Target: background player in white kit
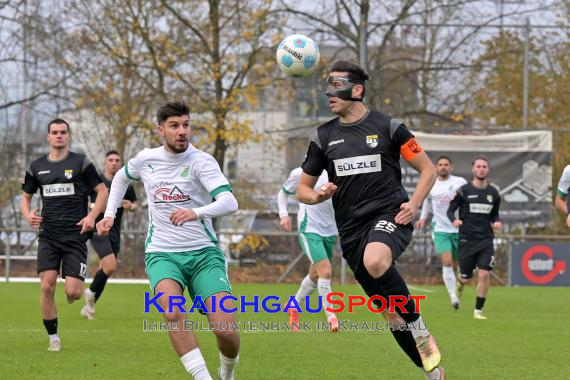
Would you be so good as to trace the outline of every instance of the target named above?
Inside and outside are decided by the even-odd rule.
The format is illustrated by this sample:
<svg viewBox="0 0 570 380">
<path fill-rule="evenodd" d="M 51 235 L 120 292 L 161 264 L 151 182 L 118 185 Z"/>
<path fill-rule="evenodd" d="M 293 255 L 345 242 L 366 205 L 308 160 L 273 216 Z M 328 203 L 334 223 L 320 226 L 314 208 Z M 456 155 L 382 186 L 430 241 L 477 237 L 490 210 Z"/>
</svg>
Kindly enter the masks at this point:
<svg viewBox="0 0 570 380">
<path fill-rule="evenodd" d="M 233 315 L 223 311 L 233 309 L 234 305 L 230 299 L 226 299 L 222 307 L 220 300 L 231 293 L 231 286 L 227 274 L 227 265 L 223 253 L 216 245 L 217 239 L 212 227 L 212 219 L 237 211 L 238 206 L 230 186 L 213 157 L 189 145 L 190 131 L 189 109 L 183 102 L 168 102 L 159 108 L 157 115 L 159 135 L 165 140 L 161 148 L 145 149 L 127 163 L 114 177 L 105 216 L 97 225 L 99 234 L 104 235 L 111 229 L 116 211 L 120 207 L 129 183 L 133 180 L 143 180 L 149 207 L 149 228 L 145 244 L 145 267 L 152 289 L 156 293 L 165 293 L 157 300 L 165 310 L 164 317 L 167 322 L 185 326 L 186 315 L 177 308 L 168 308 L 169 296 L 182 296 L 185 286 L 193 298 L 200 296 L 210 312 L 206 313 L 209 322 L 219 325 L 227 323 L 231 327 L 235 321 Z M 197 380 L 206 380 L 211 378 L 194 334 L 180 326 L 177 331 L 170 330 L 169 334 L 172 344 L 187 372 Z M 221 366 L 217 378 L 224 380 L 233 379 L 234 369 L 239 359 L 240 333 L 232 329 L 214 331 L 220 353 Z M 212 309 L 213 299 L 216 295 L 216 310 Z"/>
<path fill-rule="evenodd" d="M 443 280 L 448 292 L 452 306 L 457 310 L 460 306 L 460 302 L 456 290 L 456 277 L 453 269 L 458 265 L 458 251 L 459 239 L 458 228 L 453 226 L 447 216 L 447 212 L 450 202 L 455 197 L 456 190 L 468 182 L 464 178 L 452 175 L 453 167 L 452 161 L 447 155 L 441 155 L 436 162 L 436 168 L 438 177 L 428 196 L 423 203 L 420 219 L 416 223 L 417 228 L 424 228 L 426 220 L 430 213 L 433 212 L 432 224 L 433 230 L 432 236 L 434 241 L 435 251 L 441 257 L 442 265 L 442 274 Z"/>
<path fill-rule="evenodd" d="M 559 181 L 556 198 L 555 199 L 555 206 L 567 216 L 566 224 L 570 228 L 570 216 L 569 212 L 570 198 L 568 197 L 568 193 L 570 190 L 570 165 L 567 165 L 564 170 Z"/>
<path fill-rule="evenodd" d="M 326 301 L 326 296 L 332 291 L 331 286 L 332 268 L 331 264 L 338 233 L 335 221 L 334 212 L 331 199 L 315 205 L 307 205 L 303 203 L 299 204 L 298 221 L 299 241 L 303 252 L 311 262 L 309 272 L 302 282 L 295 296 L 298 305 L 305 305 L 305 296 L 310 296 L 316 286 L 322 299 L 322 305 L 327 317 L 330 332 L 338 332 L 338 320 L 334 313 L 325 310 L 329 305 Z M 299 167 L 292 171 L 278 194 L 278 203 L 281 228 L 289 233 L 292 229 L 287 206 L 289 195 L 294 195 L 303 170 Z M 293 329 L 297 330 L 295 324 L 299 324 L 299 316 L 296 309 L 289 308 L 289 318 Z M 327 171 L 323 171 L 315 186 L 316 189 L 329 182 Z"/>
</svg>

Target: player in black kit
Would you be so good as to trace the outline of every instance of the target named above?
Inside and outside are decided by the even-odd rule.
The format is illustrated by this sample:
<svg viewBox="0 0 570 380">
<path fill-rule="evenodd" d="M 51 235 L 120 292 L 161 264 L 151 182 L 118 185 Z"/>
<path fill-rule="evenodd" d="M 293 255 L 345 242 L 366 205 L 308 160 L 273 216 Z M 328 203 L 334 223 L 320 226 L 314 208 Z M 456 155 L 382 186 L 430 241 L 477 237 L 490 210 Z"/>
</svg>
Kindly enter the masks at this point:
<svg viewBox="0 0 570 380">
<path fill-rule="evenodd" d="M 107 236 L 99 236 L 95 230 L 90 242 L 100 259 L 99 265 L 99 269 L 95 275 L 90 287 L 85 289 L 84 293 L 85 299 L 85 305 L 79 314 L 90 320 L 95 319 L 95 305 L 102 293 L 108 279 L 116 269 L 117 263 L 116 258 L 120 250 L 120 233 L 123 210 L 135 211 L 137 207 L 136 201 L 137 199 L 133 186 L 129 185 L 125 194 L 122 205 L 117 211 L 114 224 Z M 117 171 L 123 166 L 122 158 L 119 152 L 115 150 L 107 151 L 105 156 L 104 171 L 99 175 L 109 191 L 111 186 L 112 180 Z M 91 201 L 96 203 L 96 193 L 91 194 Z M 104 216 L 100 215 L 95 222 L 99 222 Z"/>
<path fill-rule="evenodd" d="M 499 219 L 500 196 L 496 188 L 488 184 L 487 179 L 490 170 L 488 160 L 484 157 L 476 157 L 472 163 L 473 181 L 459 188 L 447 211 L 447 215 L 455 227 L 459 227 L 459 259 L 461 275 L 457 284 L 457 293 L 461 295 L 464 284 L 468 283 L 473 275 L 473 270 L 478 267 L 477 294 L 474 315 L 474 319 L 487 319 L 482 312 L 489 286 L 490 278 L 490 272 L 493 268 L 494 256 L 494 248 L 493 244 L 494 230 L 500 230 L 502 225 Z M 455 212 L 459 208 L 459 219 L 455 219 Z"/>
<path fill-rule="evenodd" d="M 61 266 L 62 276 L 65 280 L 64 288 L 69 304 L 81 297 L 87 266 L 87 251 L 86 242 L 95 224 L 95 219 L 104 209 L 108 195 L 107 189 L 102 182 L 93 164 L 86 156 L 69 151 L 68 147 L 70 136 L 69 124 L 64 119 L 55 119 L 48 124 L 47 140 L 50 145 L 50 153 L 32 162 L 26 170 L 21 203 L 22 216 L 34 228 L 39 229 L 37 268 L 41 283 L 40 307 L 44 325 L 50 338 L 49 351 L 61 351 L 61 341 L 57 333 L 58 324 L 55 300 L 54 298 L 57 278 Z M 31 211 L 31 199 L 39 188 L 43 206 L 41 213 L 39 209 Z M 97 201 L 92 210 L 88 213 L 88 197 L 92 190 L 97 192 Z"/>
<path fill-rule="evenodd" d="M 365 94 L 365 82 L 369 77 L 359 65 L 349 61 L 338 61 L 333 64 L 327 82 L 327 94 L 331 111 L 340 116 L 320 126 L 311 140 L 306 158 L 302 166 L 303 172 L 297 191 L 299 201 L 309 204 L 319 203 L 332 197 L 343 255 L 349 264 L 356 278 L 369 297 L 379 295 L 388 300 L 390 295 L 404 295 L 407 299 L 410 294 L 405 282 L 393 264 L 411 242 L 413 229 L 412 222 L 417 210 L 429 192 L 435 181 L 435 168 L 414 137 L 402 122 L 378 111 L 368 109 L 362 101 Z M 425 326 L 419 313 L 415 312 L 413 299 L 405 305 L 404 310 L 396 308 L 397 313 L 383 312 L 385 319 L 406 328 L 392 330 L 393 335 L 401 347 L 415 364 L 424 370 L 428 379 L 443 379 L 444 373 L 443 368 L 439 367 L 441 356 L 435 341 Z M 421 174 L 413 197 L 409 200 L 401 180 L 400 155 Z M 312 189 L 324 168 L 329 174 L 330 182 L 316 191 Z"/>
</svg>

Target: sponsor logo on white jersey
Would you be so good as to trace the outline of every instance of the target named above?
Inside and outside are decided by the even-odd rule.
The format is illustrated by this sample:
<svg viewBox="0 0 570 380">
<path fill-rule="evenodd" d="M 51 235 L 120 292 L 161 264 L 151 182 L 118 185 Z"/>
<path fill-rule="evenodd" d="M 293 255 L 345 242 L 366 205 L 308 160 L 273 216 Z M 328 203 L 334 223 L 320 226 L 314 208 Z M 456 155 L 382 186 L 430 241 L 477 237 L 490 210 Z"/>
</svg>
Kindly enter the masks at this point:
<svg viewBox="0 0 570 380">
<path fill-rule="evenodd" d="M 65 183 L 63 184 L 51 184 L 42 186 L 43 195 L 46 197 L 50 197 L 63 196 L 71 195 L 75 194 L 74 187 L 73 183 Z"/>
<path fill-rule="evenodd" d="M 338 139 L 340 140 L 336 140 L 330 141 L 328 145 L 330 146 L 342 143 L 344 143 L 344 139 Z"/>
<path fill-rule="evenodd" d="M 176 186 L 172 187 L 161 187 L 156 190 L 153 195 L 154 201 L 155 204 L 160 203 L 176 203 L 187 202 L 191 199 L 189 195 L 185 194 Z"/>
<path fill-rule="evenodd" d="M 449 205 L 450 201 L 453 199 L 447 195 L 442 195 L 437 197 L 432 197 L 432 202 L 436 204 L 437 205 Z"/>
<path fill-rule="evenodd" d="M 333 160 L 337 176 L 345 176 L 377 172 L 381 172 L 381 157 L 379 153 L 374 155 L 369 155 L 352 157 L 341 159 Z"/>
<path fill-rule="evenodd" d="M 488 214 L 490 213 L 493 207 L 493 205 L 488 204 L 477 203 L 473 203 L 469 204 L 470 213 Z"/>
</svg>

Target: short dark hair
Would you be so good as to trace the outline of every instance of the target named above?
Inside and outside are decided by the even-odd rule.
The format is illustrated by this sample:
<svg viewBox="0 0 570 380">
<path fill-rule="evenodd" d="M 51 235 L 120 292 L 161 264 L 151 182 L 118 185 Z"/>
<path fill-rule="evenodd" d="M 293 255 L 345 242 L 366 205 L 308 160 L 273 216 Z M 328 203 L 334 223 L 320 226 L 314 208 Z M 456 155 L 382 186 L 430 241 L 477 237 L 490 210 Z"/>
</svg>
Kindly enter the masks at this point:
<svg viewBox="0 0 570 380">
<path fill-rule="evenodd" d="M 158 124 L 164 123 L 169 117 L 189 115 L 190 111 L 188 106 L 184 102 L 180 101 L 169 101 L 160 107 L 157 112 L 157 118 Z"/>
<path fill-rule="evenodd" d="M 485 156 L 479 155 L 481 156 L 477 156 L 473 159 L 472 163 L 472 167 L 474 165 L 477 160 L 481 160 L 485 161 L 488 165 L 489 166 L 490 166 L 489 161 Z"/>
<path fill-rule="evenodd" d="M 437 158 L 436 162 L 437 164 L 440 160 L 444 159 L 446 160 L 451 164 L 453 163 L 450 157 L 446 155 L 441 155 Z"/>
<path fill-rule="evenodd" d="M 354 80 L 363 82 L 369 79 L 368 75 L 362 67 L 357 63 L 353 61 L 345 60 L 339 60 L 335 61 L 331 67 L 330 72 L 349 72 L 349 78 Z"/>
<path fill-rule="evenodd" d="M 67 128 L 67 132 L 70 133 L 70 127 L 68 122 L 63 119 L 59 118 L 58 118 L 51 120 L 48 124 L 47 128 L 47 132 L 50 133 L 50 131 L 51 125 L 56 124 L 65 124 Z"/>
<path fill-rule="evenodd" d="M 106 158 L 111 155 L 119 155 L 117 156 L 121 157 L 121 154 L 116 150 L 110 150 L 106 152 L 105 156 Z"/>
</svg>

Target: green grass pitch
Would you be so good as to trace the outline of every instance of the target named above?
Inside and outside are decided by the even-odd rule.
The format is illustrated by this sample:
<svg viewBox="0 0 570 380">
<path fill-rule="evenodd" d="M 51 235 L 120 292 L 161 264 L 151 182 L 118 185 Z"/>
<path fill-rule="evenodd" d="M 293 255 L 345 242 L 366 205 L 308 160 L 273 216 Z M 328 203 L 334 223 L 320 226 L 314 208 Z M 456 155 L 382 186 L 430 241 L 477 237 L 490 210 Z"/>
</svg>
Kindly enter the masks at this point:
<svg viewBox="0 0 570 380">
<path fill-rule="evenodd" d="M 71 305 L 66 303 L 61 282 L 56 293 L 62 350 L 58 353 L 47 352 L 48 340 L 39 313 L 39 284 L 0 283 L 0 379 L 123 379 L 188 378 L 171 346 L 166 332 L 142 332 L 143 320 L 161 321 L 159 313 L 143 314 L 145 285 L 108 285 L 97 307 L 97 320 L 87 321 L 78 315 L 84 300 Z M 462 299 L 463 307 L 457 312 L 451 308 L 443 285 L 414 288 L 414 294 L 426 294 L 428 299 L 422 302 L 422 315 L 429 329 L 436 336 L 443 355 L 442 364 L 449 379 L 570 379 L 570 329 L 568 325 L 570 288 L 491 288 L 486 306 L 487 322 L 471 319 L 475 296 L 473 287 L 467 287 Z M 287 332 L 249 332 L 241 334 L 241 359 L 235 379 L 424 379 L 422 375 L 399 348 L 388 331 L 366 332 L 346 331 L 336 334 L 319 331 L 297 333 Z M 295 293 L 297 285 L 252 284 L 234 286 L 234 294 L 249 296 L 274 294 L 285 298 Z M 205 331 L 197 334 L 210 372 L 214 375 L 219 361 L 213 333 Z M 360 307 L 353 315 L 343 311 L 338 318 L 358 322 L 375 322 L 381 318 Z M 237 314 L 238 321 L 287 321 L 286 314 Z M 363 294 L 358 286 L 333 284 L 333 290 L 355 295 Z M 326 317 L 322 314 L 302 315 L 301 321 L 310 321 L 313 328 Z M 191 314 L 190 319 L 206 321 L 205 317 Z"/>
</svg>

